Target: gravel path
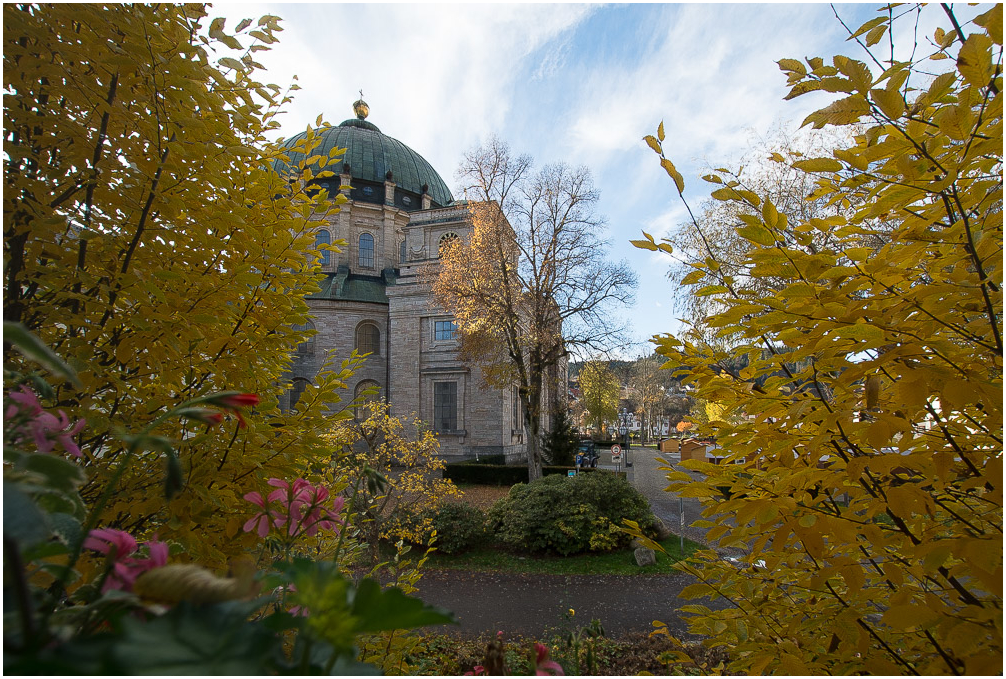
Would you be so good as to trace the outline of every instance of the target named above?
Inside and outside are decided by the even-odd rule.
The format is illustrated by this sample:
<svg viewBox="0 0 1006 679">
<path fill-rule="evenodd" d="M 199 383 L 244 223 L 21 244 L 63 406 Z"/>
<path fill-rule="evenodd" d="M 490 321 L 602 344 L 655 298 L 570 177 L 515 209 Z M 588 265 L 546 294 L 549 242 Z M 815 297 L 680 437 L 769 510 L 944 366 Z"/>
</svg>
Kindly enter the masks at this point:
<svg viewBox="0 0 1006 679">
<path fill-rule="evenodd" d="M 667 623 L 673 634 L 681 638 L 692 638 L 674 612 L 682 603 L 677 597 L 683 587 L 694 581 L 685 574 L 625 576 L 578 576 L 472 573 L 451 570 L 435 571 L 427 570 L 418 584 L 418 596 L 428 603 L 452 610 L 461 625 L 434 627 L 428 630 L 474 637 L 483 632 L 503 631 L 507 637 L 517 634 L 540 637 L 557 628 L 586 625 L 594 618 L 599 619 L 609 636 L 620 636 L 628 632 L 652 632 L 654 619 Z M 576 612 L 571 622 L 567 616 L 570 607 Z"/>
<path fill-rule="evenodd" d="M 484 632 L 502 631 L 507 635 L 539 636 L 557 628 L 586 625 L 594 618 L 599 619 L 609 636 L 652 631 L 654 620 L 664 621 L 675 636 L 686 639 L 692 638 L 674 611 L 685 602 L 677 597 L 683 588 L 695 580 L 686 574 L 623 576 L 597 576 L 527 575 L 503 573 L 468 572 L 456 570 L 427 570 L 418 584 L 418 596 L 428 603 L 454 611 L 460 625 L 429 628 L 434 631 L 473 637 Z M 658 456 L 675 465 L 678 460 L 677 454 L 661 454 L 651 448 L 634 447 L 628 452 L 633 466 L 626 469 L 628 480 L 648 498 L 655 514 L 674 533 L 680 532 L 693 541 L 706 545 L 705 530 L 687 525 L 700 518 L 701 504 L 697 500 L 666 492 L 666 475 Z M 608 453 L 602 453 L 600 466 L 613 469 Z M 700 601 L 711 607 L 723 606 L 722 602 Z M 567 617 L 570 607 L 576 611 L 572 623 Z M 681 528 L 681 508 L 683 508 L 685 528 Z M 717 550 L 726 556 L 731 552 Z"/>
</svg>

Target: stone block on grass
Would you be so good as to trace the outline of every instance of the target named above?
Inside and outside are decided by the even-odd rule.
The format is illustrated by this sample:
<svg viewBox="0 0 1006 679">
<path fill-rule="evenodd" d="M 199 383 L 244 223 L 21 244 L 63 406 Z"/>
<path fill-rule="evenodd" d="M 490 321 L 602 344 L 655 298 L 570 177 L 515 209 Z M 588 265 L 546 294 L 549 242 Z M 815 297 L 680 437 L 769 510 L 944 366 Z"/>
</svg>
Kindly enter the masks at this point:
<svg viewBox="0 0 1006 679">
<path fill-rule="evenodd" d="M 655 553 L 654 550 L 644 547 L 640 547 L 634 550 L 634 554 L 637 565 L 641 567 L 654 564 L 656 563 Z"/>
</svg>

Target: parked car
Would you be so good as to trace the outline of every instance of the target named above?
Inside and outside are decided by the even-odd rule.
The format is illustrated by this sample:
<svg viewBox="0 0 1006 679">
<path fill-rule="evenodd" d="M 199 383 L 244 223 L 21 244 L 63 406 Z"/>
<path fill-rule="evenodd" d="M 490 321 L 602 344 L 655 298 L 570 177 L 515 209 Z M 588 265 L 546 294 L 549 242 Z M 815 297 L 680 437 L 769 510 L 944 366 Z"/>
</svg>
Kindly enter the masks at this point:
<svg viewBox="0 0 1006 679">
<path fill-rule="evenodd" d="M 578 462 L 577 467 L 592 467 L 596 468 L 599 458 L 599 454 L 593 441 L 586 440 L 580 442 L 576 455 Z"/>
</svg>

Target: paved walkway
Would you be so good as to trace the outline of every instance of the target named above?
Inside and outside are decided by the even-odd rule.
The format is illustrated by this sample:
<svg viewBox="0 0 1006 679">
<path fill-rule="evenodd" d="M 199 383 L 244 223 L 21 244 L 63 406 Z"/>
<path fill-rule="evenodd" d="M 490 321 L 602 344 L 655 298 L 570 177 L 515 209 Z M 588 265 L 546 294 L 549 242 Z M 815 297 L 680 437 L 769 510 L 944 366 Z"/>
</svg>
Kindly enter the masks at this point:
<svg viewBox="0 0 1006 679">
<path fill-rule="evenodd" d="M 633 466 L 627 469 L 629 481 L 649 500 L 654 513 L 670 531 L 678 535 L 682 534 L 690 540 L 714 549 L 723 556 L 738 556 L 742 554 L 742 550 L 721 548 L 708 543 L 706 539 L 706 529 L 690 526 L 697 520 L 701 519 L 702 502 L 695 498 L 682 498 L 676 493 L 665 490 L 669 484 L 666 478 L 667 471 L 660 468 L 667 466 L 656 458 L 663 458 L 677 471 L 682 471 L 697 479 L 701 478 L 700 474 L 679 467 L 680 453 L 660 453 L 653 448 L 634 447 L 629 452 Z"/>
<path fill-rule="evenodd" d="M 623 576 L 579 576 L 531 575 L 427 570 L 418 584 L 418 596 L 428 603 L 452 610 L 461 624 L 430 629 L 467 636 L 502 630 L 508 635 L 542 636 L 555 629 L 577 627 L 588 624 L 593 618 L 599 618 L 609 636 L 652 631 L 655 619 L 666 623 L 675 637 L 690 638 L 674 611 L 685 602 L 677 598 L 680 591 L 695 580 L 686 574 Z M 677 455 L 662 455 L 652 448 L 633 447 L 628 453 L 633 466 L 626 469 L 628 480 L 648 498 L 655 513 L 673 533 L 680 532 L 682 508 L 684 513 L 685 537 L 705 545 L 705 530 L 687 526 L 700 518 L 701 503 L 691 498 L 680 498 L 666 491 L 666 472 L 656 457 L 664 457 L 676 465 Z M 612 468 L 608 454 L 602 454 L 600 467 Z M 572 622 L 566 616 L 571 607 L 576 611 Z M 723 605 L 704 601 L 709 606 Z"/>
</svg>

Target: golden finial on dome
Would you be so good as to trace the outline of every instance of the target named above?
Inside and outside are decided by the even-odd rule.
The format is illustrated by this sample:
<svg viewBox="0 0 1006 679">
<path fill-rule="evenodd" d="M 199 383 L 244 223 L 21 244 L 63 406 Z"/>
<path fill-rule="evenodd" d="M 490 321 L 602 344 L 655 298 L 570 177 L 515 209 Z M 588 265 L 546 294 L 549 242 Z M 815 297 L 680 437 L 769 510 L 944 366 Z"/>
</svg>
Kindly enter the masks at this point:
<svg viewBox="0 0 1006 679">
<path fill-rule="evenodd" d="M 360 93 L 360 99 L 353 103 L 353 109 L 358 119 L 363 120 L 368 116 L 370 110 L 368 104 L 363 99 L 363 93 L 361 88 Z"/>
</svg>

